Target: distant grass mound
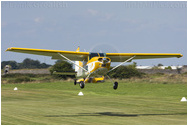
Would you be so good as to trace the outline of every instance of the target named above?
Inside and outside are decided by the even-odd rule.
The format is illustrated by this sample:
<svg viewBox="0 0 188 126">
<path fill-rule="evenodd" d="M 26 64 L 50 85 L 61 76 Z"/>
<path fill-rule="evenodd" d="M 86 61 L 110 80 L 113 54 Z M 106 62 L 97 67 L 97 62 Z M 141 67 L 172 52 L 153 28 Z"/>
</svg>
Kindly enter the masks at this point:
<svg viewBox="0 0 188 126">
<path fill-rule="evenodd" d="M 74 79 L 72 76 L 66 75 L 66 77 L 63 75 L 56 75 L 38 74 L 22 74 L 16 73 L 18 74 L 10 74 L 2 75 L 1 78 L 1 82 L 2 84 L 19 83 L 25 83 L 34 82 L 32 83 L 41 82 L 51 82 L 63 80 L 66 81 L 74 81 Z M 186 84 L 187 82 L 187 74 L 169 74 L 158 73 L 154 74 L 143 74 L 140 76 L 135 76 L 128 78 L 116 78 L 118 79 L 111 78 L 119 82 L 133 82 L 133 83 L 137 82 L 156 83 L 161 83 L 166 84 L 171 83 L 177 83 Z M 107 78 L 106 77 L 105 81 L 109 82 L 111 81 Z"/>
</svg>

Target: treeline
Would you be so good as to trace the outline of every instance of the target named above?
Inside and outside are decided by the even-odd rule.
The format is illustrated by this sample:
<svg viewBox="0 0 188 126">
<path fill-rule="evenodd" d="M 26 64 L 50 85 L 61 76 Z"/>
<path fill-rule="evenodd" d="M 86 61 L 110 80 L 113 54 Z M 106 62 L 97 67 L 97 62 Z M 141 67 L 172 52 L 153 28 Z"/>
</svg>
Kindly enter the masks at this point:
<svg viewBox="0 0 188 126">
<path fill-rule="evenodd" d="M 11 67 L 11 69 L 38 69 L 47 68 L 51 67 L 49 70 L 52 75 L 58 77 L 59 78 L 65 78 L 69 77 L 71 78 L 75 78 L 74 69 L 73 70 L 73 65 L 66 61 L 58 60 L 57 60 L 53 66 L 50 65 L 45 63 L 39 63 L 41 62 L 37 60 L 33 60 L 31 59 L 27 58 L 22 61 L 24 62 L 18 63 L 15 61 L 2 61 L 1 64 L 1 69 L 3 69 L 6 65 L 10 65 Z M 144 74 L 140 72 L 136 69 L 136 63 L 134 62 L 133 64 L 124 66 L 125 65 L 118 67 L 118 68 L 114 70 L 107 74 L 112 78 L 116 78 L 120 79 L 127 78 L 136 77 L 140 77 Z M 58 74 L 54 75 L 52 74 L 56 73 Z M 111 69 L 113 68 L 112 66 Z"/>
<path fill-rule="evenodd" d="M 1 69 L 4 69 L 6 65 L 10 65 L 11 67 L 11 69 L 27 69 L 25 68 L 32 69 L 38 69 L 47 68 L 51 66 L 51 65 L 44 63 L 39 63 L 41 62 L 37 60 L 33 60 L 31 59 L 27 58 L 22 61 L 24 62 L 18 63 L 15 61 L 2 61 L 1 64 Z"/>
</svg>

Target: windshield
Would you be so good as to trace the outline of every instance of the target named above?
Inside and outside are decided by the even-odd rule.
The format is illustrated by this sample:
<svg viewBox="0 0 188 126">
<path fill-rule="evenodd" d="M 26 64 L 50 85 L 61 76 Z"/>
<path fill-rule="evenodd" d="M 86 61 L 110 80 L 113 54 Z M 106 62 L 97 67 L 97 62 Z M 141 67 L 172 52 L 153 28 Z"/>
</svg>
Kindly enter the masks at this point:
<svg viewBox="0 0 188 126">
<path fill-rule="evenodd" d="M 89 60 L 94 57 L 106 57 L 106 53 L 92 53 L 92 51 L 89 55 Z"/>
</svg>

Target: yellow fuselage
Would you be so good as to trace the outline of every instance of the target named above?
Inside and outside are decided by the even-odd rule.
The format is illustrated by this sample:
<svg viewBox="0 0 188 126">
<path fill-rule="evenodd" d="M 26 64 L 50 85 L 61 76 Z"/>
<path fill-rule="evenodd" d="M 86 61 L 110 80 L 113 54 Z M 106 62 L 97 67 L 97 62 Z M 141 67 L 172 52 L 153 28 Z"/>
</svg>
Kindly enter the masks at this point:
<svg viewBox="0 0 188 126">
<path fill-rule="evenodd" d="M 95 57 L 91 58 L 87 63 L 84 63 L 86 64 L 82 66 L 85 68 L 87 68 L 85 69 L 89 71 L 87 72 L 82 71 L 82 74 L 78 74 L 81 75 L 76 77 L 85 77 L 89 74 L 94 77 L 98 75 L 102 76 L 103 75 L 104 75 L 109 71 L 111 62 L 111 59 L 107 57 Z"/>
<path fill-rule="evenodd" d="M 111 61 L 110 58 L 104 57 L 93 57 L 92 59 L 87 62 L 86 66 L 88 67 L 88 70 L 91 74 L 92 73 L 100 69 L 100 70 L 104 69 L 105 70 L 106 69 L 107 70 L 111 69 L 110 68 Z"/>
</svg>

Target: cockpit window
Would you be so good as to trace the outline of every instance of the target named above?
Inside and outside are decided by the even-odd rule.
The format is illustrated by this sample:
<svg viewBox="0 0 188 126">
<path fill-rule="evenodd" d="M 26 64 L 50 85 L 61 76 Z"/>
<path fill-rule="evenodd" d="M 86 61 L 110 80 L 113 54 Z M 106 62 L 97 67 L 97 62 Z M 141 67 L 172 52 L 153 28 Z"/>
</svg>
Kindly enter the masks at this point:
<svg viewBox="0 0 188 126">
<path fill-rule="evenodd" d="M 99 53 L 100 57 L 106 57 L 106 53 Z"/>
<path fill-rule="evenodd" d="M 93 53 L 91 52 L 89 56 L 89 60 L 94 57 L 106 57 L 106 53 Z"/>
<path fill-rule="evenodd" d="M 102 62 L 103 59 L 101 58 L 99 58 L 98 61 Z"/>
</svg>

